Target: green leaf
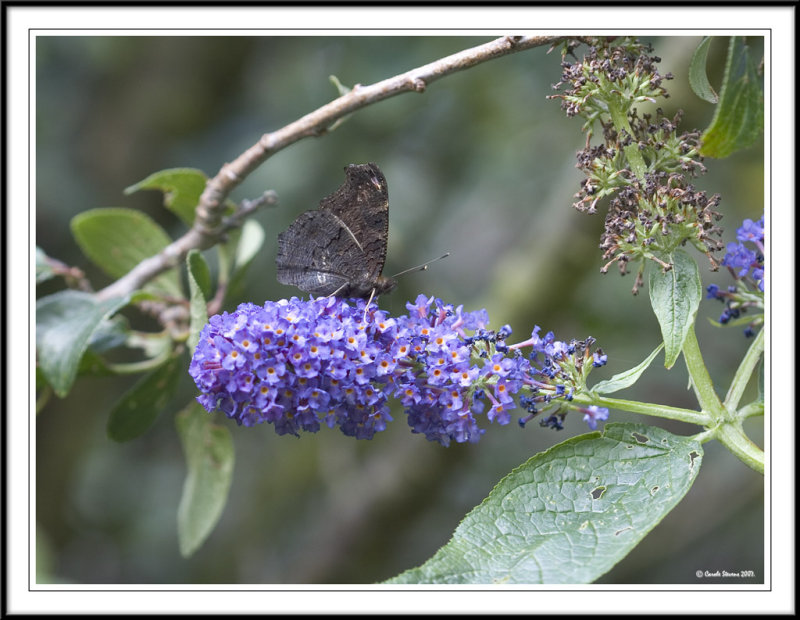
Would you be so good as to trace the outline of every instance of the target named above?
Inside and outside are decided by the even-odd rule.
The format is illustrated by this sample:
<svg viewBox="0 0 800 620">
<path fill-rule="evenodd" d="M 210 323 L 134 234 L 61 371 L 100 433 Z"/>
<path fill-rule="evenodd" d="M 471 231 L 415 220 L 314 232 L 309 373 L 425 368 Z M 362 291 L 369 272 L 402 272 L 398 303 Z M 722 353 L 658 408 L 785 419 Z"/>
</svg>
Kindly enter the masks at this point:
<svg viewBox="0 0 800 620">
<path fill-rule="evenodd" d="M 702 285 L 696 261 L 682 249 L 677 249 L 671 256 L 672 269 L 664 274 L 661 269 L 650 269 L 649 288 L 651 304 L 661 328 L 665 349 L 665 368 L 671 368 L 679 356 L 689 330 L 694 323 L 698 307 L 702 297 Z"/>
<path fill-rule="evenodd" d="M 451 540 L 423 565 L 403 573 L 386 583 L 507 584 L 546 584 L 591 583 L 609 570 L 629 553 L 669 512 L 684 496 L 694 482 L 702 460 L 702 446 L 691 438 L 677 436 L 661 429 L 640 424 L 608 424 L 603 433 L 596 432 L 574 437 L 534 456 L 499 482 L 486 499 L 466 516 L 455 531 Z"/>
<path fill-rule="evenodd" d="M 127 303 L 128 298 L 114 298 L 99 302 L 92 294 L 71 290 L 66 290 L 38 299 L 36 307 L 36 340 L 37 360 L 42 372 L 59 397 L 64 397 L 69 391 L 76 377 L 80 362 L 95 331 L 103 328 L 104 321 Z"/>
<path fill-rule="evenodd" d="M 101 322 L 92 335 L 90 342 L 90 346 L 91 350 L 100 353 L 125 345 L 130 333 L 129 325 L 127 320 L 124 316 L 116 315 Z"/>
<path fill-rule="evenodd" d="M 706 71 L 708 51 L 713 37 L 705 37 L 698 46 L 693 54 L 690 65 L 689 72 L 689 82 L 691 87 L 697 96 L 711 103 L 717 104 L 719 97 L 709 82 Z"/>
<path fill-rule="evenodd" d="M 336 88 L 340 96 L 343 96 L 349 93 L 352 89 L 348 87 L 343 85 L 340 81 L 337 76 L 333 75 L 329 75 L 329 79 Z"/>
<path fill-rule="evenodd" d="M 114 376 L 117 374 L 106 362 L 102 357 L 89 348 L 82 357 L 79 364 L 78 373 L 79 376 L 86 376 L 86 375 L 98 377 L 107 376 Z"/>
<path fill-rule="evenodd" d="M 715 327 L 720 328 L 725 328 L 738 327 L 750 324 L 753 320 L 759 316 L 759 314 L 750 314 L 748 315 L 740 316 L 739 318 L 730 320 L 726 323 L 721 323 L 714 319 L 707 317 L 708 322 Z"/>
<path fill-rule="evenodd" d="M 192 351 L 196 348 L 199 338 L 199 334 L 203 327 L 208 321 L 206 299 L 209 293 L 204 293 L 203 287 L 198 281 L 205 281 L 210 294 L 210 277 L 208 265 L 200 252 L 192 249 L 187 256 L 187 266 L 190 295 L 190 334 L 187 343 Z"/>
<path fill-rule="evenodd" d="M 240 236 L 236 245 L 233 270 L 228 287 L 228 294 L 232 296 L 236 297 L 244 284 L 246 274 L 249 266 L 263 245 L 265 234 L 263 228 L 257 221 L 251 219 L 246 221 L 242 227 Z"/>
<path fill-rule="evenodd" d="M 107 425 L 108 438 L 118 442 L 128 441 L 141 435 L 154 423 L 159 414 L 168 404 L 175 392 L 185 364 L 180 356 L 175 356 L 142 378 L 130 389 L 123 396 L 116 404 L 110 414 Z"/>
<path fill-rule="evenodd" d="M 702 136 L 701 155 L 718 158 L 726 157 L 739 150 L 749 147 L 759 139 L 763 130 L 764 110 L 764 96 L 756 68 L 741 37 L 731 37 L 719 103 L 711 123 Z"/>
<path fill-rule="evenodd" d="M 641 363 L 636 367 L 615 375 L 610 379 L 605 381 L 601 381 L 590 390 L 599 394 L 609 394 L 629 387 L 634 384 L 649 366 L 656 356 L 664 346 L 663 342 Z"/>
<path fill-rule="evenodd" d="M 338 91 L 340 97 L 349 93 L 352 89 L 342 84 L 336 75 L 329 75 L 329 79 Z M 338 119 L 328 127 L 328 131 L 332 131 L 350 118 L 352 114 L 348 114 Z"/>
<path fill-rule="evenodd" d="M 35 263 L 35 280 L 37 285 L 55 276 L 56 274 L 48 260 L 48 256 L 46 254 L 40 247 L 36 246 Z"/>
<path fill-rule="evenodd" d="M 187 254 L 187 269 L 195 284 L 199 289 L 203 296 L 207 299 L 211 296 L 211 278 L 209 266 L 201 253 L 198 250 L 194 249 Z"/>
<path fill-rule="evenodd" d="M 127 320 L 122 316 L 118 314 L 108 319 L 104 319 L 93 333 L 90 339 L 88 348 L 81 358 L 78 369 L 78 376 L 112 376 L 118 373 L 99 353 L 123 346 L 127 343 L 130 332 Z"/>
<path fill-rule="evenodd" d="M 207 183 L 207 176 L 201 170 L 189 168 L 174 168 L 156 172 L 139 182 L 125 189 L 124 194 L 129 195 L 142 189 L 152 189 L 164 192 L 164 205 L 190 227 L 194 221 L 195 209 Z"/>
<path fill-rule="evenodd" d="M 199 548 L 211 532 L 219 519 L 226 503 L 233 473 L 234 451 L 232 439 L 228 429 L 211 423 L 212 418 L 198 403 L 192 403 L 177 415 L 176 424 L 182 443 L 186 459 L 188 472 L 178 510 L 178 534 L 180 551 L 183 557 L 189 557 Z"/>
<path fill-rule="evenodd" d="M 242 270 L 246 268 L 257 254 L 263 245 L 265 238 L 265 233 L 263 227 L 255 220 L 249 219 L 243 224 L 240 238 L 236 248 L 235 265 L 235 270 Z"/>
<path fill-rule="evenodd" d="M 35 369 L 35 386 L 37 392 L 49 387 L 49 383 L 46 378 L 40 367 L 37 365 Z"/>
<path fill-rule="evenodd" d="M 236 253 L 236 249 L 242 233 L 242 228 L 232 228 L 226 235 L 226 240 L 216 246 L 218 263 L 219 277 L 218 275 L 219 284 L 223 285 L 229 282 L 234 268 Z"/>
<path fill-rule="evenodd" d="M 72 219 L 71 226 L 74 237 L 86 256 L 106 273 L 114 278 L 118 278 L 124 275 L 143 260 L 157 254 L 170 244 L 171 240 L 163 228 L 145 214 L 136 210 L 121 208 L 102 208 L 89 210 L 79 214 Z M 147 287 L 175 297 L 182 296 L 177 270 L 171 270 L 154 279 Z"/>
</svg>

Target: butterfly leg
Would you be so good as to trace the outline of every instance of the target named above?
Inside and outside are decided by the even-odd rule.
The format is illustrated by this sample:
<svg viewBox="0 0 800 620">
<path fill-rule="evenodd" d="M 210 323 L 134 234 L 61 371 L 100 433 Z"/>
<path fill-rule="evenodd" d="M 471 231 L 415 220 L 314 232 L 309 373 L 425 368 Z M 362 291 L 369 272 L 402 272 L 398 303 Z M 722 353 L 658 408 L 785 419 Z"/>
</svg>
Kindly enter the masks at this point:
<svg viewBox="0 0 800 620">
<path fill-rule="evenodd" d="M 343 284 L 333 292 L 326 296 L 326 298 L 328 298 L 336 296 L 343 290 L 347 287 L 349 283 L 346 282 Z"/>
<path fill-rule="evenodd" d="M 373 288 L 370 294 L 370 296 L 365 306 L 363 320 L 364 323 L 366 323 L 367 311 L 375 295 L 376 290 L 377 289 Z"/>
</svg>

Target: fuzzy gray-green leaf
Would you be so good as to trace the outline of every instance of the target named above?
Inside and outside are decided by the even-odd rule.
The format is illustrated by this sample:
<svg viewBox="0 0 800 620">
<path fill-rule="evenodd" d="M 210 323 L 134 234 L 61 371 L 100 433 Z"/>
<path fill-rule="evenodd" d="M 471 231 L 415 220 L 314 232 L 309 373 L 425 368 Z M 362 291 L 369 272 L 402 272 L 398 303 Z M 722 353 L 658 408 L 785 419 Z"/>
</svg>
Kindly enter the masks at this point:
<svg viewBox="0 0 800 620">
<path fill-rule="evenodd" d="M 600 382 L 591 389 L 591 391 L 600 394 L 609 394 L 629 387 L 635 383 L 652 362 L 656 356 L 664 346 L 662 343 L 641 363 L 635 367 L 624 372 L 613 376 L 611 379 Z"/>
<path fill-rule="evenodd" d="M 227 428 L 212 423 L 212 416 L 196 403 L 192 403 L 177 415 L 176 424 L 186 458 L 187 473 L 178 511 L 178 538 L 181 555 L 188 558 L 199 548 L 210 534 L 220 517 L 225 506 L 233 475 L 234 451 L 232 438 Z"/>
<path fill-rule="evenodd" d="M 659 428 L 638 424 L 608 424 L 604 430 L 571 438 L 532 458 L 500 481 L 485 500 L 465 517 L 449 542 L 424 564 L 387 581 L 394 584 L 548 584 L 591 583 L 609 570 L 632 550 L 684 496 L 694 482 L 702 460 L 702 446 L 691 438 L 677 436 Z"/>
</svg>

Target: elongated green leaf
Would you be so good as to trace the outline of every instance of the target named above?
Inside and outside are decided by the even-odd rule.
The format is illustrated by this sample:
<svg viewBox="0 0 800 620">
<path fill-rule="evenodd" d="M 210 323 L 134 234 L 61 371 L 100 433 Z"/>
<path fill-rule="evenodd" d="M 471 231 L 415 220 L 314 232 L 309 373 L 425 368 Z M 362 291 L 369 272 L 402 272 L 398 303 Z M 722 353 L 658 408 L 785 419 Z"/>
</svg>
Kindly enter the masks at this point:
<svg viewBox="0 0 800 620">
<path fill-rule="evenodd" d="M 55 276 L 56 275 L 51 265 L 48 261 L 48 258 L 45 252 L 37 246 L 36 248 L 35 261 L 35 273 L 36 283 L 38 284 L 47 280 Z"/>
<path fill-rule="evenodd" d="M 247 267 L 256 255 L 263 245 L 265 238 L 265 233 L 263 228 L 260 223 L 252 219 L 247 219 L 243 225 L 240 239 L 236 247 L 235 266 L 235 270 L 242 270 Z"/>
<path fill-rule="evenodd" d="M 211 279 L 210 270 L 206 261 L 202 254 L 198 250 L 194 249 L 187 254 L 187 268 L 189 273 L 202 294 L 204 298 L 208 299 L 211 295 Z"/>
<path fill-rule="evenodd" d="M 146 189 L 161 190 L 164 194 L 164 205 L 190 227 L 194 221 L 195 210 L 207 181 L 205 173 L 198 169 L 186 168 L 173 168 L 156 172 L 139 182 L 125 189 L 124 193 L 128 195 L 140 190 Z"/>
<path fill-rule="evenodd" d="M 128 298 L 116 298 L 99 302 L 90 294 L 72 290 L 66 290 L 38 299 L 36 309 L 36 340 L 37 360 L 42 372 L 58 396 L 63 397 L 68 393 L 76 377 L 81 359 L 95 331 L 104 328 L 104 320 L 126 304 Z"/>
<path fill-rule="evenodd" d="M 244 285 L 248 268 L 263 245 L 265 234 L 262 226 L 256 221 L 251 219 L 246 221 L 242 227 L 241 232 L 235 247 L 234 262 L 227 293 L 235 298 L 240 295 Z"/>
<path fill-rule="evenodd" d="M 210 291 L 210 278 L 208 266 L 202 255 L 196 250 L 191 250 L 187 256 L 187 267 L 190 292 L 190 333 L 188 342 L 191 352 L 195 349 L 199 340 L 199 334 L 203 327 L 208 321 L 206 300 L 207 295 L 197 280 L 205 280 Z"/>
<path fill-rule="evenodd" d="M 101 322 L 92 335 L 90 342 L 90 348 L 94 351 L 100 353 L 125 345 L 131 331 L 127 320 L 124 316 L 116 315 Z"/>
<path fill-rule="evenodd" d="M 701 155 L 711 157 L 722 158 L 754 144 L 763 131 L 764 104 L 764 96 L 755 65 L 750 57 L 748 48 L 741 37 L 731 37 L 719 103 L 711 123 L 701 137 Z"/>
<path fill-rule="evenodd" d="M 343 85 L 340 81 L 337 76 L 333 75 L 329 75 L 329 79 L 336 88 L 340 96 L 343 96 L 349 93 L 352 89 L 349 87 Z"/>
<path fill-rule="evenodd" d="M 233 228 L 227 233 L 225 242 L 221 243 L 216 246 L 219 275 L 219 284 L 221 285 L 229 283 L 234 270 L 236 255 L 236 250 L 242 234 L 242 228 Z"/>
<path fill-rule="evenodd" d="M 71 222 L 72 233 L 85 255 L 110 276 L 118 278 L 124 275 L 143 260 L 157 254 L 172 242 L 164 229 L 144 213 L 135 210 L 122 208 L 100 208 L 83 212 L 74 217 Z M 172 270 L 159 276 L 150 283 L 148 287 L 176 297 L 182 296 L 177 272 Z"/>
<path fill-rule="evenodd" d="M 93 351 L 90 346 L 85 352 L 80 361 L 78 371 L 78 376 L 93 376 L 97 377 L 106 376 L 113 376 L 117 374 L 106 362 L 102 357 Z"/>
<path fill-rule="evenodd" d="M 700 444 L 690 438 L 680 437 L 658 428 L 637 424 L 608 424 L 603 433 L 596 432 L 574 437 L 532 458 L 501 480 L 484 501 L 467 515 L 455 531 L 451 540 L 426 563 L 391 579 L 386 583 L 507 584 L 549 584 L 590 583 L 608 571 L 632 550 L 685 495 L 696 478 L 703 452 Z"/>
<path fill-rule="evenodd" d="M 693 324 L 702 295 L 702 285 L 696 261 L 685 251 L 678 248 L 671 257 L 672 269 L 664 274 L 659 268 L 650 271 L 649 288 L 651 304 L 660 325 L 665 347 L 665 368 L 672 368 L 679 355 L 689 330 Z"/>
<path fill-rule="evenodd" d="M 128 441 L 141 435 L 154 423 L 159 413 L 166 407 L 176 390 L 185 363 L 180 356 L 175 356 L 137 382 L 116 404 L 110 414 L 107 425 L 108 438 L 118 442 Z"/>
<path fill-rule="evenodd" d="M 84 353 L 79 363 L 78 376 L 88 375 L 93 376 L 112 376 L 118 373 L 98 354 L 106 351 L 125 345 L 130 334 L 128 323 L 125 317 L 118 314 L 100 322 L 90 338 L 88 349 Z"/>
<path fill-rule="evenodd" d="M 642 363 L 637 366 L 622 373 L 615 375 L 610 380 L 602 381 L 592 388 L 592 391 L 598 394 L 609 394 L 629 387 L 634 384 L 649 366 L 656 356 L 664 346 L 662 342 Z"/>
<path fill-rule="evenodd" d="M 705 37 L 695 50 L 692 57 L 689 70 L 689 82 L 691 87 L 697 96 L 711 103 L 717 103 L 719 99 L 717 94 L 709 82 L 706 69 L 708 52 L 713 37 Z"/>
<path fill-rule="evenodd" d="M 192 403 L 177 415 L 176 424 L 183 446 L 188 470 L 178 511 L 178 533 L 180 552 L 185 557 L 192 555 L 202 544 L 214 528 L 225 506 L 233 474 L 234 450 L 232 439 L 228 429 L 211 423 L 212 418 L 198 403 Z"/>
<path fill-rule="evenodd" d="M 352 89 L 346 86 L 341 83 L 337 76 L 333 75 L 329 75 L 329 79 L 334 86 L 337 90 L 340 96 L 343 96 L 349 93 Z M 350 119 L 351 113 L 336 120 L 328 129 L 328 131 L 332 131 L 345 122 Z"/>
</svg>

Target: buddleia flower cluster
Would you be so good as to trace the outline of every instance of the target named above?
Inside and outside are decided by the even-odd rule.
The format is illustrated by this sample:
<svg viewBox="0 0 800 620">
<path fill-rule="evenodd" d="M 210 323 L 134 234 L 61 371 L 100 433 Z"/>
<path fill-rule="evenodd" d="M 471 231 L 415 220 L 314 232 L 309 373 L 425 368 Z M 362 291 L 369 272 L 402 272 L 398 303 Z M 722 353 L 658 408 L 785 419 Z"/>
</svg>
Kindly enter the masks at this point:
<svg viewBox="0 0 800 620">
<path fill-rule="evenodd" d="M 565 48 L 561 79 L 553 88 L 565 92 L 549 97 L 560 99 L 567 116 L 581 116 L 586 119 L 587 145 L 577 155 L 577 167 L 586 174 L 573 206 L 582 212 L 595 213 L 600 199 L 608 199 L 608 210 L 600 245 L 605 263 L 600 272 L 604 273 L 616 262 L 621 274 L 626 274 L 631 260 L 639 265 L 633 292 L 637 293 L 642 284 L 645 261 L 650 259 L 665 271 L 670 269 L 669 255 L 675 249 L 689 242 L 707 256 L 714 271 L 719 267 L 714 253 L 721 250 L 718 204 L 719 195 L 709 196 L 693 187 L 689 180 L 707 171 L 699 153 L 699 132 L 677 133 L 681 112 L 669 119 L 659 107 L 654 114 L 639 114 L 636 105 L 645 102 L 655 103 L 658 97 L 669 97 L 662 83 L 672 78 L 671 74 L 661 75 L 656 67 L 661 58 L 651 55 L 652 48 L 628 37 L 616 41 L 599 38 L 580 60 L 569 62 L 566 57 L 573 52 L 573 44 Z M 592 146 L 590 140 L 599 125 L 603 143 Z"/>
<path fill-rule="evenodd" d="M 571 403 L 575 394 L 585 388 L 585 380 L 591 368 L 604 365 L 608 359 L 601 349 L 592 350 L 594 339 L 566 343 L 556 340 L 552 332 L 540 337 L 538 326 L 526 341 L 508 345 L 510 326 L 489 330 L 486 310 L 470 312 L 422 295 L 406 306 L 409 314 L 393 317 L 362 300 L 347 300 L 333 297 L 268 301 L 262 306 L 244 303 L 234 312 L 213 316 L 202 331 L 189 370 L 201 394 L 197 399 L 208 412 L 219 411 L 246 427 L 270 422 L 279 435 L 318 431 L 322 426 L 337 427 L 346 435 L 369 440 L 392 420 L 388 399 L 399 400 L 411 430 L 441 444 L 479 441 L 487 422 L 508 425 L 517 406 L 525 410 L 518 422 L 523 425 L 541 413 L 541 424 L 559 430 L 569 409 L 578 410 L 591 429 L 608 417 L 608 409 Z"/>
<path fill-rule="evenodd" d="M 744 334 L 748 337 L 753 336 L 757 327 L 763 324 L 765 267 L 764 262 L 764 215 L 759 220 L 745 219 L 737 231 L 737 241 L 728 244 L 726 254 L 721 263 L 726 267 L 736 282 L 724 290 L 714 283 L 707 287 L 707 298 L 720 300 L 725 306 L 718 322 L 723 325 L 746 323 Z M 755 310 L 758 315 L 751 318 L 741 316 L 749 310 Z"/>
</svg>

